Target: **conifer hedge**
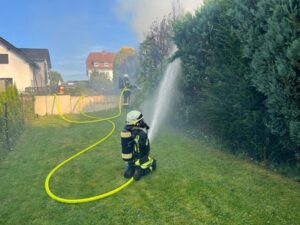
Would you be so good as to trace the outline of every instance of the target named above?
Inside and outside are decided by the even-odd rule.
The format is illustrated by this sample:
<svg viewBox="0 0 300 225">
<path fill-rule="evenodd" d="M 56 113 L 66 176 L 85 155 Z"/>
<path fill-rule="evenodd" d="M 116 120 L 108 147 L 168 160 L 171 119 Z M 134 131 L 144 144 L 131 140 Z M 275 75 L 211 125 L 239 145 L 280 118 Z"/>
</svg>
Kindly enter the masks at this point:
<svg viewBox="0 0 300 225">
<path fill-rule="evenodd" d="M 177 54 L 183 62 L 183 72 L 181 79 L 182 100 L 178 108 L 180 115 L 185 115 L 185 119 L 180 121 L 195 125 L 204 132 L 215 136 L 234 151 L 244 151 L 259 160 L 294 162 L 299 162 L 300 146 L 300 1 L 294 0 L 209 0 L 193 15 L 189 14 L 177 22 L 174 28 L 174 40 L 178 48 Z"/>
<path fill-rule="evenodd" d="M 1 147 L 0 156 L 3 156 L 7 150 L 12 150 L 15 143 L 16 143 L 17 139 L 23 130 L 24 126 L 23 106 L 19 95 L 17 89 L 13 86 L 9 86 L 5 92 L 0 92 L 0 145 Z"/>
</svg>

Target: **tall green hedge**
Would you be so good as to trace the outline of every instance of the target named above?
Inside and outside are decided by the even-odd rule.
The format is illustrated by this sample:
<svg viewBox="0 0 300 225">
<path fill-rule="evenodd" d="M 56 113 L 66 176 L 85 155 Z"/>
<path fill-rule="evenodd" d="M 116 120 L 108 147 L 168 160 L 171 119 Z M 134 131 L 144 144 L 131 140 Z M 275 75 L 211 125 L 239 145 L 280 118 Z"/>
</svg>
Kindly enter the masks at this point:
<svg viewBox="0 0 300 225">
<path fill-rule="evenodd" d="M 207 134 L 212 134 L 235 151 L 245 151 L 251 156 L 261 160 L 282 161 L 292 161 L 299 160 L 300 148 L 300 1 L 293 0 L 209 0 L 194 15 L 188 14 L 174 26 L 174 39 L 178 49 L 177 55 L 183 60 L 183 73 L 181 79 L 182 100 L 178 109 L 180 115 L 184 115 L 185 119 L 180 121 L 195 125 Z"/>
<path fill-rule="evenodd" d="M 0 155 L 4 155 L 3 151 L 12 150 L 13 147 L 24 127 L 24 122 L 22 102 L 21 103 L 20 97 L 17 90 L 14 86 L 9 86 L 5 92 L 0 92 L 0 140 L 1 150 Z"/>
</svg>

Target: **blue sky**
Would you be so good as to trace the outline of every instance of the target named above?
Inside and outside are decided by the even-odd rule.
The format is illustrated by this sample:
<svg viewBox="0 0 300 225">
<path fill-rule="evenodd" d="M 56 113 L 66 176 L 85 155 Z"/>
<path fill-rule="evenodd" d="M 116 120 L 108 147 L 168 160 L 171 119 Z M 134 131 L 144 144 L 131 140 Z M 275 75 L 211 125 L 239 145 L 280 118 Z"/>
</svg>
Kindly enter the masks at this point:
<svg viewBox="0 0 300 225">
<path fill-rule="evenodd" d="M 119 17 L 116 12 L 117 0 L 23 0 L 4 0 L 1 2 L 0 15 L 0 36 L 7 40 L 16 47 L 25 48 L 45 48 L 49 49 L 52 63 L 52 69 L 60 72 L 63 76 L 64 80 L 82 80 L 87 79 L 85 73 L 85 59 L 90 51 L 99 51 L 103 50 L 110 51 L 117 51 L 123 46 L 137 47 L 138 43 L 135 32 L 130 28 L 129 22 L 130 18 Z"/>
</svg>

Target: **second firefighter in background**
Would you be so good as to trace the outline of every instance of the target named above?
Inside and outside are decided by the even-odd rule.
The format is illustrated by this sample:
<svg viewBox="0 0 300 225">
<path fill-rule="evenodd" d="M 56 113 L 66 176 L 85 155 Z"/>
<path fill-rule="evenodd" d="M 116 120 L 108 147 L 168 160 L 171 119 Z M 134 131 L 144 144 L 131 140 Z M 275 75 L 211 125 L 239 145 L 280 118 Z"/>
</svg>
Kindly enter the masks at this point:
<svg viewBox="0 0 300 225">
<path fill-rule="evenodd" d="M 135 180 L 139 180 L 142 176 L 148 174 L 156 169 L 156 160 L 149 156 L 150 150 L 150 144 L 148 136 L 148 132 L 149 126 L 145 122 L 143 118 L 143 114 L 139 111 L 133 110 L 128 113 L 126 119 L 126 124 L 124 128 L 121 133 L 122 156 L 123 160 L 127 162 L 127 167 L 124 173 L 124 178 L 129 178 L 134 177 Z"/>
</svg>

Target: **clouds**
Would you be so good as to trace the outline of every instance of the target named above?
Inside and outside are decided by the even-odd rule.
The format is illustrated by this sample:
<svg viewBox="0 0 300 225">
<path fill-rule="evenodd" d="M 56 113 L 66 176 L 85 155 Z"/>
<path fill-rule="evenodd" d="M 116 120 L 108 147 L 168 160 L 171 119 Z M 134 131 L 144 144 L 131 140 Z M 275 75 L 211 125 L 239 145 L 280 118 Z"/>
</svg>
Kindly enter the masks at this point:
<svg viewBox="0 0 300 225">
<path fill-rule="evenodd" d="M 203 0 L 144 0 L 117 0 L 115 11 L 117 15 L 121 20 L 125 21 L 130 24 L 132 28 L 136 33 L 140 42 L 144 39 L 146 33 L 153 21 L 157 19 L 160 20 L 166 15 L 172 12 L 172 2 L 179 2 L 181 9 L 185 12 L 191 12 L 201 6 Z"/>
</svg>

